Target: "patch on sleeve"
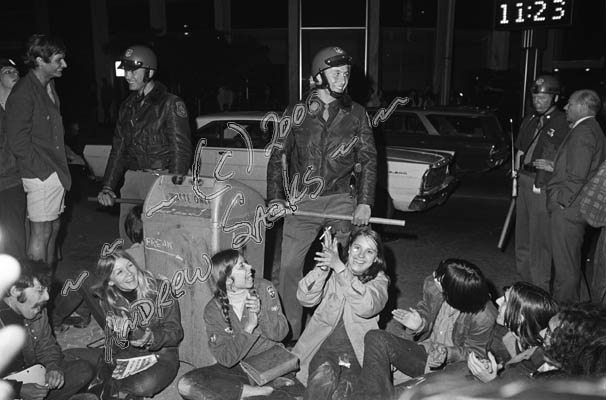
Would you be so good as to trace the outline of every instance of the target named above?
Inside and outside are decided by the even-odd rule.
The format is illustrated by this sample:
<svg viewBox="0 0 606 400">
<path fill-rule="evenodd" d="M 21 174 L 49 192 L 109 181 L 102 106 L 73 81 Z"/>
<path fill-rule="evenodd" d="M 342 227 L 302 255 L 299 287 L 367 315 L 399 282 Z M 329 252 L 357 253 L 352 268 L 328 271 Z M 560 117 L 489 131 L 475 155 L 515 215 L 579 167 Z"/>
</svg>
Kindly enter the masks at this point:
<svg viewBox="0 0 606 400">
<path fill-rule="evenodd" d="M 178 101 L 175 106 L 176 106 L 176 111 L 177 115 L 183 118 L 187 118 L 187 111 L 185 105 L 183 101 Z"/>
<path fill-rule="evenodd" d="M 280 311 L 279 310 L 279 308 L 276 304 L 275 306 L 273 306 L 269 309 L 274 312 Z"/>
<path fill-rule="evenodd" d="M 210 342 L 211 344 L 215 344 L 217 340 L 217 338 L 215 334 L 214 334 L 210 336 Z"/>
<path fill-rule="evenodd" d="M 274 299 L 276 298 L 276 294 L 275 290 L 273 286 L 268 286 L 267 289 L 267 291 L 269 295 L 272 299 Z"/>
</svg>

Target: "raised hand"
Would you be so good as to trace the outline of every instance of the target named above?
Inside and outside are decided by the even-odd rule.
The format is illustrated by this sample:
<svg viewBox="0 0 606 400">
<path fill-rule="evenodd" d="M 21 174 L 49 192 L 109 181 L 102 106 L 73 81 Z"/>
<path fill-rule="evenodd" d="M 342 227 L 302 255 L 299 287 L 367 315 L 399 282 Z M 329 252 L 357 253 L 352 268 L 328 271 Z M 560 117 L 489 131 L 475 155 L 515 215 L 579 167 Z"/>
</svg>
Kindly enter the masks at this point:
<svg viewBox="0 0 606 400">
<path fill-rule="evenodd" d="M 407 328 L 413 330 L 413 331 L 417 330 L 422 326 L 423 320 L 419 314 L 415 309 L 411 308 L 408 310 L 400 309 L 396 309 L 391 312 L 395 320 L 400 323 Z"/>
</svg>

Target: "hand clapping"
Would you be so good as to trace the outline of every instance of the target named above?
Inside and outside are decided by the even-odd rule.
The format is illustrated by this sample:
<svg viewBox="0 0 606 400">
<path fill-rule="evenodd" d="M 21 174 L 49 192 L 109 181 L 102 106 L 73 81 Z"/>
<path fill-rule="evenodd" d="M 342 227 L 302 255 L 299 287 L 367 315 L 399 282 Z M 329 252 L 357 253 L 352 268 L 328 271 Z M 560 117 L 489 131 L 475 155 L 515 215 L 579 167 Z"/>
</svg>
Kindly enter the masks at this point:
<svg viewBox="0 0 606 400">
<path fill-rule="evenodd" d="M 256 293 L 252 294 L 249 292 L 247 295 L 245 302 L 245 307 L 248 311 L 248 320 L 245 328 L 245 332 L 252 333 L 258 324 L 258 315 L 260 311 L 260 299 Z"/>
<path fill-rule="evenodd" d="M 321 238 L 322 242 L 322 251 L 316 253 L 314 259 L 316 262 L 316 266 L 324 270 L 331 269 L 335 270 L 335 272 L 341 272 L 345 267 L 338 254 L 338 241 L 334 238 L 333 238 L 329 228 L 325 229 L 324 233 Z"/>
</svg>

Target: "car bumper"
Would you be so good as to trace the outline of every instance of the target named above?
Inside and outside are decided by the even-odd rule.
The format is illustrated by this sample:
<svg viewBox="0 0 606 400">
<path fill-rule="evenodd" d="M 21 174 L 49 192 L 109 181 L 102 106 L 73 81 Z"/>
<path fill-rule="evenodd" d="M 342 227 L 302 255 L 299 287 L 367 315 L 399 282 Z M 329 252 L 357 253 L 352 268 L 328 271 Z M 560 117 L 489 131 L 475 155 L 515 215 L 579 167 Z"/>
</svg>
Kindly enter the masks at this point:
<svg viewBox="0 0 606 400">
<path fill-rule="evenodd" d="M 409 205 L 409 209 L 412 211 L 420 211 L 428 209 L 436 205 L 442 204 L 457 185 L 458 181 L 454 176 L 448 176 L 439 188 L 428 193 L 417 195 Z"/>
</svg>

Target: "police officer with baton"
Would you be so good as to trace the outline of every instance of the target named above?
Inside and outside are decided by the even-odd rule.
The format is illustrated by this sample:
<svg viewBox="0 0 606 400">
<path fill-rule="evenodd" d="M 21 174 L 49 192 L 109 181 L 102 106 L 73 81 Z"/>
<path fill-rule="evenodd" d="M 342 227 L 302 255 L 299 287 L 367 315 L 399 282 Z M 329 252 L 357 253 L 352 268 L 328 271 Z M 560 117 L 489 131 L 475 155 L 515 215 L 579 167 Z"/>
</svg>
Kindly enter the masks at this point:
<svg viewBox="0 0 606 400">
<path fill-rule="evenodd" d="M 549 75 L 542 75 L 537 78 L 530 87 L 533 111 L 523 119 L 515 145 L 517 151 L 515 157 L 513 174 L 518 180 L 518 191 L 517 195 L 515 233 L 516 269 L 521 278 L 549 291 L 552 255 L 550 232 L 550 220 L 546 204 L 546 185 L 552 173 L 542 168 L 545 160 L 553 161 L 558 148 L 568 132 L 568 124 L 564 113 L 558 108 L 557 103 L 561 90 L 560 83 L 556 77 Z"/>
</svg>

